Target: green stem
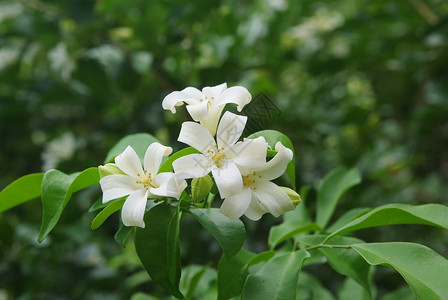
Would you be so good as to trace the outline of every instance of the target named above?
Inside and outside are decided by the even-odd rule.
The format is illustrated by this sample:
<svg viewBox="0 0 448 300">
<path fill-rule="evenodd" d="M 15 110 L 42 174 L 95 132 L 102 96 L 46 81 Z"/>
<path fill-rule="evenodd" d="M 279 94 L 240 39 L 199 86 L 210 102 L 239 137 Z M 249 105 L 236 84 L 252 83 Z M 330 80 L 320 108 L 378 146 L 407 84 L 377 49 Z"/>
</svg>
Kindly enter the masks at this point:
<svg viewBox="0 0 448 300">
<path fill-rule="evenodd" d="M 319 248 L 340 248 L 349 249 L 352 247 L 348 245 L 330 245 L 321 243 L 321 244 L 316 245 L 312 246 L 306 248 L 307 251 Z"/>
</svg>

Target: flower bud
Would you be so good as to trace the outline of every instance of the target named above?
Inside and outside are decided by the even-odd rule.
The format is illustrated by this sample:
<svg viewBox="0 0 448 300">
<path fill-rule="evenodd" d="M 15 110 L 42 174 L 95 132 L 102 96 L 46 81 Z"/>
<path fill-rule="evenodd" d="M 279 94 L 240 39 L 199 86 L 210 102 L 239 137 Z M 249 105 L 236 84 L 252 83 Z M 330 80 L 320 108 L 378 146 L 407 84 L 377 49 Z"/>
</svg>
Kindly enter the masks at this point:
<svg viewBox="0 0 448 300">
<path fill-rule="evenodd" d="M 116 165 L 115 163 L 107 163 L 106 165 L 102 165 L 98 167 L 100 178 L 102 178 L 109 175 L 118 174 L 124 174 Z"/>
<path fill-rule="evenodd" d="M 209 175 L 205 175 L 207 176 L 192 179 L 191 186 L 191 192 L 192 200 L 197 203 L 199 202 L 203 202 L 206 198 L 210 192 L 213 186 L 213 181 Z"/>
<path fill-rule="evenodd" d="M 286 187 L 280 187 L 289 197 L 291 200 L 295 208 L 296 207 L 302 202 L 300 195 L 298 193 L 291 189 Z"/>
</svg>

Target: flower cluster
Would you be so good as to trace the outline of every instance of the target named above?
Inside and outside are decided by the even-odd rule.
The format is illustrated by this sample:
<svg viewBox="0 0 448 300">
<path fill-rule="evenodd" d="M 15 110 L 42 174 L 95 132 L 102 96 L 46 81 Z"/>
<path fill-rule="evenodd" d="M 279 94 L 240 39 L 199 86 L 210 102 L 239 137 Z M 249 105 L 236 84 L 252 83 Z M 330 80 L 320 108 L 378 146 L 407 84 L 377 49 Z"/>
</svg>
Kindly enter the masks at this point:
<svg viewBox="0 0 448 300">
<path fill-rule="evenodd" d="M 275 146 L 276 155 L 267 162 L 266 157 L 269 146 L 264 137 L 240 140 L 248 118 L 227 111 L 220 117 L 227 103 L 236 103 L 238 112 L 251 101 L 251 94 L 243 87 L 238 86 L 227 88 L 226 83 L 213 87 L 206 87 L 201 90 L 189 86 L 181 91 L 175 91 L 166 96 L 162 103 L 163 108 L 175 113 L 176 107 L 185 103 L 187 110 L 195 122 L 183 122 L 178 140 L 196 149 L 198 153 L 186 155 L 175 160 L 172 164 L 174 172 L 158 172 L 163 158 L 171 153 L 172 149 L 155 142 L 149 146 L 143 160 L 143 167 L 138 156 L 132 147 L 128 146 L 123 153 L 115 157 L 115 163 L 100 167 L 103 172 L 100 182 L 103 193 L 103 203 L 129 195 L 124 203 L 122 210 L 123 225 L 145 227 L 143 218 L 148 198 L 156 198 L 171 197 L 179 200 L 187 185 L 186 179 L 205 177 L 211 172 L 223 202 L 219 210 L 233 220 L 245 215 L 252 220 L 259 220 L 263 214 L 268 213 L 277 216 L 294 209 L 298 195 L 291 190 L 277 185 L 271 181 L 282 175 L 293 157 L 293 152 L 278 141 Z"/>
</svg>

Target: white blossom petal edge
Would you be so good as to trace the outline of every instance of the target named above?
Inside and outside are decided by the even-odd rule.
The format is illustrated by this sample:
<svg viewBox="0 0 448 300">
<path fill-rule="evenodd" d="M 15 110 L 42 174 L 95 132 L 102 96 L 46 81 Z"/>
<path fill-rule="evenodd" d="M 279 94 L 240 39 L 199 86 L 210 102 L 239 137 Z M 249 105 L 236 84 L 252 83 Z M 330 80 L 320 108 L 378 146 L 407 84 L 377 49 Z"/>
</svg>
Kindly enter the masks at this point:
<svg viewBox="0 0 448 300">
<path fill-rule="evenodd" d="M 180 195 L 187 185 L 185 181 L 174 174 L 170 172 L 158 173 L 163 156 L 171 154 L 173 148 L 164 146 L 156 142 L 150 145 L 145 154 L 142 167 L 140 160 L 134 149 L 130 145 L 119 155 L 114 159 L 117 166 L 124 174 L 115 174 L 106 176 L 100 179 L 100 183 L 103 194 L 103 204 L 115 199 L 129 195 L 123 206 L 121 216 L 124 225 L 129 226 L 136 226 L 144 228 L 145 224 L 143 218 L 148 197 L 163 196 L 172 197 L 179 199 Z"/>
<path fill-rule="evenodd" d="M 254 168 L 241 168 L 242 179 L 243 183 L 243 188 L 241 192 L 226 198 L 221 206 L 220 211 L 232 219 L 236 219 L 245 214 L 249 219 L 256 220 L 260 219 L 263 214 L 268 212 L 277 217 L 286 212 L 295 208 L 288 195 L 278 186 L 270 181 L 282 175 L 285 171 L 288 164 L 293 159 L 293 152 L 289 149 L 285 147 L 278 141 L 274 147 L 278 153 L 269 161 L 260 167 Z"/>
<path fill-rule="evenodd" d="M 183 122 L 178 141 L 185 143 L 200 151 L 200 154 L 193 154 L 182 157 L 173 162 L 173 166 L 175 173 L 184 178 L 195 178 L 204 176 L 209 173 L 212 172 L 214 178 L 221 196 L 225 197 L 241 193 L 243 186 L 242 175 L 239 168 L 260 168 L 264 166 L 266 162 L 267 143 L 263 137 L 259 137 L 255 139 L 246 139 L 241 142 L 237 142 L 243 132 L 247 119 L 247 117 L 234 114 L 230 112 L 225 112 L 218 126 L 216 141 L 208 131 L 202 125 L 192 122 Z"/>
<path fill-rule="evenodd" d="M 205 127 L 214 136 L 216 132 L 217 125 L 225 104 L 230 103 L 237 104 L 237 110 L 240 112 L 246 104 L 247 104 L 251 101 L 252 97 L 246 88 L 240 86 L 236 86 L 228 88 L 226 83 L 211 87 L 205 87 L 200 91 L 193 87 L 188 87 L 180 91 L 175 91 L 167 95 L 162 102 L 162 106 L 165 110 L 169 110 L 173 113 L 177 112 L 175 106 L 179 106 L 185 103 L 187 104 L 186 108 L 193 119 Z"/>
</svg>

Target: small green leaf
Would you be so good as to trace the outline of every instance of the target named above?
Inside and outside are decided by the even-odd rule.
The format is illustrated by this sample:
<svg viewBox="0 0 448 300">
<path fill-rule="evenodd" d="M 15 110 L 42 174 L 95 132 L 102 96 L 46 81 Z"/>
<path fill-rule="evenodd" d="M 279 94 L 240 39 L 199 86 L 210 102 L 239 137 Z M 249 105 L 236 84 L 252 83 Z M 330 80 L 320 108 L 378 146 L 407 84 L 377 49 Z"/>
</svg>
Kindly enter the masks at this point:
<svg viewBox="0 0 448 300">
<path fill-rule="evenodd" d="M 240 250 L 244 243 L 246 233 L 244 225 L 240 219 L 232 220 L 220 212 L 219 209 L 213 208 L 193 208 L 189 210 L 199 222 L 217 241 L 220 245 L 226 257 L 230 258 Z"/>
<path fill-rule="evenodd" d="M 256 255 L 251 252 L 242 249 L 235 255 L 229 259 L 222 255 L 218 265 L 218 300 L 224 300 L 232 298 L 240 295 L 244 285 L 246 279 L 248 275 L 247 269 L 249 261 Z"/>
<path fill-rule="evenodd" d="M 401 274 L 411 288 L 418 299 L 447 299 L 448 291 L 448 260 L 431 249 L 422 245 L 413 243 L 395 242 L 387 243 L 364 243 L 351 245 L 370 265 L 382 265 L 393 268 Z"/>
<path fill-rule="evenodd" d="M 184 149 L 183 149 L 173 154 L 164 162 L 162 164 L 159 170 L 159 173 L 166 172 L 171 172 L 173 169 L 172 163 L 177 159 L 184 156 L 191 154 L 200 153 L 199 151 L 191 147 L 189 147 Z"/>
<path fill-rule="evenodd" d="M 334 296 L 326 289 L 322 285 L 315 277 L 303 271 L 300 272 L 298 289 L 297 298 L 299 300 L 311 299 L 316 300 L 335 300 Z M 343 300 L 345 299 L 340 299 Z"/>
<path fill-rule="evenodd" d="M 41 184 L 45 173 L 35 173 L 33 174 L 29 174 L 19 178 L 4 188 L 0 193 L 0 213 L 25 202 L 38 198 L 41 194 Z"/>
<path fill-rule="evenodd" d="M 109 150 L 104 163 L 108 163 L 113 162 L 114 158 L 118 155 L 122 153 L 127 147 L 127 146 L 131 146 L 136 152 L 140 158 L 143 158 L 146 151 L 150 144 L 155 143 L 153 142 L 158 142 L 158 139 L 151 135 L 146 133 L 138 133 L 130 135 L 123 138 Z"/>
<path fill-rule="evenodd" d="M 120 226 L 117 232 L 115 233 L 114 238 L 117 243 L 123 247 L 127 246 L 126 245 L 126 243 L 130 235 L 135 231 L 135 227 L 133 226 L 125 226 L 120 220 Z"/>
<path fill-rule="evenodd" d="M 367 228 L 387 225 L 406 224 L 419 224 L 432 226 L 441 228 L 448 229 L 448 207 L 440 204 L 428 204 L 416 206 L 405 204 L 389 204 L 375 208 L 348 223 L 331 234 L 329 237 L 365 228 Z"/>
<path fill-rule="evenodd" d="M 42 183 L 42 200 L 43 214 L 41 227 L 38 238 L 38 242 L 42 242 L 51 231 L 57 223 L 61 215 L 63 210 L 70 199 L 73 193 L 90 186 L 97 184 L 99 181 L 99 173 L 96 167 L 87 169 L 80 173 L 76 173 L 68 175 L 57 170 L 50 170 L 45 173 Z"/>
<path fill-rule="evenodd" d="M 326 227 L 342 195 L 351 187 L 361 182 L 361 178 L 357 169 L 348 170 L 344 168 L 337 168 L 330 172 L 322 180 L 317 195 L 317 202 L 316 223 L 323 229 Z"/>
<path fill-rule="evenodd" d="M 94 230 L 96 229 L 103 224 L 106 219 L 112 214 L 122 208 L 125 201 L 125 199 L 120 199 L 119 201 L 115 201 L 111 203 L 111 204 L 107 206 L 99 213 L 97 215 L 93 220 L 91 225 L 91 229 Z"/>
<path fill-rule="evenodd" d="M 252 134 L 247 137 L 253 139 L 258 137 L 263 136 L 268 144 L 272 148 L 270 149 L 275 149 L 275 144 L 280 141 L 284 146 L 292 150 L 293 154 L 293 158 L 287 167 L 286 172 L 291 183 L 293 189 L 296 190 L 295 173 L 295 153 L 294 146 L 290 139 L 287 136 L 280 132 L 275 130 L 264 130 Z"/>
<path fill-rule="evenodd" d="M 339 291 L 338 296 L 339 299 L 350 300 L 368 300 L 372 299 L 372 298 L 368 292 L 361 286 L 355 281 L 351 278 L 346 278 L 343 283 Z"/>
<path fill-rule="evenodd" d="M 291 299 L 296 299 L 299 274 L 303 260 L 309 257 L 309 253 L 304 250 L 290 252 L 278 253 L 262 267 L 259 271 L 254 274 L 250 274 L 247 279 L 243 289 L 242 299 L 251 300 L 262 300 Z"/>
<path fill-rule="evenodd" d="M 182 271 L 182 275 L 180 281 L 180 289 L 185 296 L 185 299 L 189 300 L 191 299 L 195 299 L 195 293 L 199 283 L 201 279 L 207 271 L 209 267 L 208 265 L 201 266 L 195 265 L 190 265 L 185 267 Z"/>
<path fill-rule="evenodd" d="M 178 298 L 184 298 L 179 289 L 179 285 L 181 273 L 180 248 L 179 239 L 179 227 L 180 219 L 178 207 L 168 205 L 164 202 L 150 209 L 145 215 L 144 219 L 146 226 L 145 228 L 137 228 L 135 236 L 135 245 L 137 253 L 145 268 L 152 279 L 159 285 Z"/>
</svg>

